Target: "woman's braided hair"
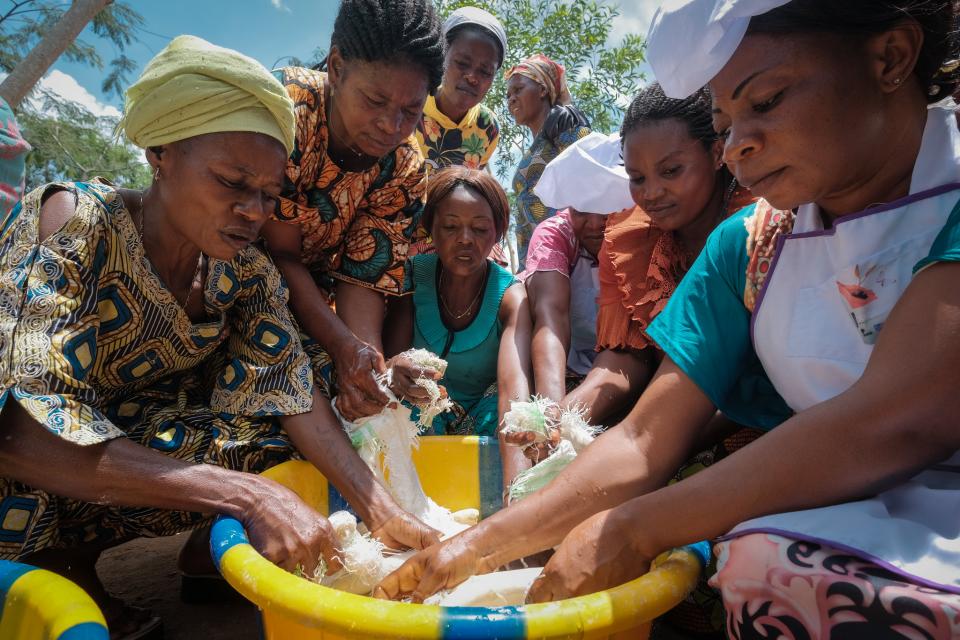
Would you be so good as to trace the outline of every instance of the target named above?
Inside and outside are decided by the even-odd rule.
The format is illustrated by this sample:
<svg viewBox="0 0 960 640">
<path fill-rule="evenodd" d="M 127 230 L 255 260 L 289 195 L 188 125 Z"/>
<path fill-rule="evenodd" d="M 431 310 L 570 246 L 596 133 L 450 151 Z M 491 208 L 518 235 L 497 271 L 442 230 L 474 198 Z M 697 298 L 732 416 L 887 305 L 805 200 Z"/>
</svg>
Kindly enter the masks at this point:
<svg viewBox="0 0 960 640">
<path fill-rule="evenodd" d="M 359 59 L 368 62 L 395 62 L 412 63 L 419 66 L 427 73 L 431 96 L 442 81 L 445 45 L 440 23 L 431 0 L 342 0 L 334 25 L 330 47 L 337 46 L 345 61 Z"/>
<path fill-rule="evenodd" d="M 889 30 L 905 20 L 915 20 L 923 30 L 924 40 L 914 71 L 925 91 L 929 102 L 939 101 L 955 91 L 960 80 L 960 63 L 958 63 L 957 4 L 955 0 L 792 0 L 788 4 L 751 19 L 748 33 L 779 35 L 783 34 L 813 32 L 831 33 L 849 36 L 868 36 Z"/>
<path fill-rule="evenodd" d="M 641 90 L 628 107 L 620 132 L 622 138 L 641 125 L 662 120 L 677 119 L 686 124 L 691 137 L 702 142 L 708 150 L 718 137 L 713 127 L 712 116 L 711 96 L 708 89 L 704 88 L 684 99 L 676 99 L 666 96 L 659 83 L 654 83 Z"/>
<path fill-rule="evenodd" d="M 700 141 L 708 153 L 719 137 L 713 126 L 712 109 L 712 99 L 708 88 L 704 87 L 685 99 L 676 99 L 667 97 L 659 83 L 654 83 L 641 90 L 628 107 L 620 132 L 621 140 L 625 140 L 627 134 L 646 124 L 672 119 L 679 120 L 685 124 L 691 138 Z M 721 209 L 726 210 L 730 196 L 737 187 L 736 180 L 724 163 L 717 172 L 718 185 L 724 188 L 726 194 Z"/>
</svg>

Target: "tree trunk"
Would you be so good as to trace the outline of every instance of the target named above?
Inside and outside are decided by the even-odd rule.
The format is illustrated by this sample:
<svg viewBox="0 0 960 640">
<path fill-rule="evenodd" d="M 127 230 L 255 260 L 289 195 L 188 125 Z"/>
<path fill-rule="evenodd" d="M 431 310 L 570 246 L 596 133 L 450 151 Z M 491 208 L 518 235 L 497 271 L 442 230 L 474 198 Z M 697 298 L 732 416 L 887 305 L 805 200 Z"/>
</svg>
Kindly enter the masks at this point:
<svg viewBox="0 0 960 640">
<path fill-rule="evenodd" d="M 12 108 L 16 108 L 23 99 L 57 59 L 96 15 L 113 0 L 74 0 L 71 7 L 56 24 L 31 51 L 12 71 L 0 85 L 0 95 Z"/>
</svg>

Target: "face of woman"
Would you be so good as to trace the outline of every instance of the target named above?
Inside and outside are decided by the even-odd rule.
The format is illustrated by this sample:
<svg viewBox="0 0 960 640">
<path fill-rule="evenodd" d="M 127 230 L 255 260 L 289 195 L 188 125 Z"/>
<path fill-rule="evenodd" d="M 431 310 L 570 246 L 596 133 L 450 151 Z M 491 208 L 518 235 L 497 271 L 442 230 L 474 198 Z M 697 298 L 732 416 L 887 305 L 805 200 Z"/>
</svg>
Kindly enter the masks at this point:
<svg viewBox="0 0 960 640">
<path fill-rule="evenodd" d="M 575 236 L 580 244 L 593 256 L 597 256 L 600 250 L 607 221 L 607 215 L 594 213 L 582 213 L 570 207 L 569 215 Z"/>
<path fill-rule="evenodd" d="M 677 231 L 696 221 L 704 214 L 717 186 L 717 172 L 720 161 L 720 143 L 715 144 L 712 152 L 705 148 L 704 144 L 690 135 L 687 124 L 677 118 L 650 122 L 633 129 L 625 136 L 623 156 L 625 168 L 630 180 L 630 193 L 635 203 L 643 209 L 660 228 L 669 231 Z"/>
<path fill-rule="evenodd" d="M 725 140 L 724 159 L 740 183 L 778 208 L 790 209 L 812 201 L 829 210 L 829 203 L 872 178 L 888 154 L 889 135 L 885 135 L 886 121 L 879 105 L 884 103 L 863 47 L 831 35 L 808 35 L 772 36 L 756 34 L 747 36 L 725 68 L 709 83 L 714 97 L 714 126 Z"/>
<path fill-rule="evenodd" d="M 449 46 L 445 59 L 445 68 L 440 97 L 445 106 L 457 113 L 465 113 L 483 100 L 490 88 L 496 74 L 499 62 L 499 52 L 495 43 L 488 37 L 474 31 L 466 30 L 458 34 Z"/>
<path fill-rule="evenodd" d="M 281 190 L 287 155 L 283 145 L 272 137 L 260 133 L 231 132 L 208 134 L 166 145 L 158 161 L 151 153 L 151 160 L 159 163 L 160 181 L 154 186 L 173 229 L 213 258 L 229 260 L 259 236 L 260 228 L 273 213 Z"/>
<path fill-rule="evenodd" d="M 352 148 L 374 157 L 382 157 L 390 153 L 412 134 L 421 116 L 428 92 L 428 74 L 414 64 L 372 62 L 358 60 L 344 61 L 335 47 L 329 57 L 329 79 L 332 85 L 333 107 L 343 128 L 340 134 Z"/>
<path fill-rule="evenodd" d="M 455 276 L 468 276 L 480 269 L 486 268 L 486 259 L 495 244 L 497 234 L 492 209 L 485 199 L 471 189 L 459 185 L 437 203 L 431 229 L 431 233 L 437 253 L 445 271 Z"/>
<path fill-rule="evenodd" d="M 509 111 L 519 125 L 528 126 L 537 120 L 548 107 L 546 89 L 531 79 L 519 74 L 514 74 L 507 83 L 507 98 Z"/>
</svg>

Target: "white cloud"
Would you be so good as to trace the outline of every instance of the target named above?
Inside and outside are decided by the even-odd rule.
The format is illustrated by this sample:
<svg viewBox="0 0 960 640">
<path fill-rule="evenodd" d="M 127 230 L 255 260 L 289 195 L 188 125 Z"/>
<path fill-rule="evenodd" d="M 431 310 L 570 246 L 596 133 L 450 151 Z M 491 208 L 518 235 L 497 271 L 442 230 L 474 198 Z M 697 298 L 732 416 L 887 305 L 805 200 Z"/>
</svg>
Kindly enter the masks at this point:
<svg viewBox="0 0 960 640">
<path fill-rule="evenodd" d="M 53 70 L 39 82 L 40 87 L 49 91 L 64 99 L 76 102 L 95 115 L 100 116 L 120 117 L 121 113 L 116 107 L 102 102 L 77 82 L 75 78 L 58 70 Z"/>
<path fill-rule="evenodd" d="M 620 14 L 613 22 L 613 27 L 609 36 L 610 43 L 618 44 L 626 34 L 633 34 L 645 37 L 655 12 L 660 3 L 655 0 L 607 0 L 608 3 L 617 6 Z"/>
<path fill-rule="evenodd" d="M 291 9 L 284 4 L 283 0 L 270 0 L 271 4 L 275 9 L 289 13 L 291 13 Z"/>
</svg>

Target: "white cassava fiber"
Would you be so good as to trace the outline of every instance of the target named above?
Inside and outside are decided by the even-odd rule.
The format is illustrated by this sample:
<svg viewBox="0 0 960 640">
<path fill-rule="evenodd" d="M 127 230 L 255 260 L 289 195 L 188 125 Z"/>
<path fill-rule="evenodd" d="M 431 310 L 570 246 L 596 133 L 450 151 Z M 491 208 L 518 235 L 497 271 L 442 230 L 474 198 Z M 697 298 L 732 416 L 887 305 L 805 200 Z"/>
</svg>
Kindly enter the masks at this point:
<svg viewBox="0 0 960 640">
<path fill-rule="evenodd" d="M 550 400 L 534 395 L 529 402 L 511 401 L 510 410 L 504 414 L 501 433 L 516 433 L 529 432 L 535 434 L 535 442 L 543 442 L 549 440 L 550 430 L 557 426 L 557 422 L 548 415 L 547 410 L 556 404 Z"/>
<path fill-rule="evenodd" d="M 531 431 L 537 434 L 536 442 L 549 441 L 549 428 L 558 428 L 560 433 L 560 442 L 550 455 L 532 467 L 518 474 L 514 479 L 509 489 L 509 502 L 513 502 L 521 500 L 547 485 L 569 465 L 577 455 L 595 439 L 601 429 L 589 425 L 584 418 L 586 412 L 584 407 L 553 411 L 549 414 L 560 415 L 556 420 L 549 417 L 548 411 L 558 405 L 551 401 L 535 397 L 529 403 L 512 403 L 510 414 L 516 410 L 519 417 L 513 424 L 507 421 L 508 413 L 505 417 L 505 427 L 517 432 Z M 545 425 L 545 434 L 541 439 L 538 425 Z M 534 429 L 524 428 L 533 425 Z"/>
<path fill-rule="evenodd" d="M 529 568 L 525 569 L 504 571 L 474 576 L 468 579 L 454 589 L 436 594 L 425 600 L 425 604 L 438 604 L 442 606 L 468 606 L 493 607 L 518 606 L 524 604 L 526 596 L 533 582 L 542 573 L 542 568 Z"/>
</svg>

